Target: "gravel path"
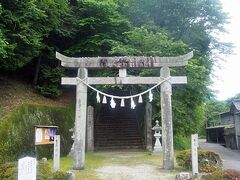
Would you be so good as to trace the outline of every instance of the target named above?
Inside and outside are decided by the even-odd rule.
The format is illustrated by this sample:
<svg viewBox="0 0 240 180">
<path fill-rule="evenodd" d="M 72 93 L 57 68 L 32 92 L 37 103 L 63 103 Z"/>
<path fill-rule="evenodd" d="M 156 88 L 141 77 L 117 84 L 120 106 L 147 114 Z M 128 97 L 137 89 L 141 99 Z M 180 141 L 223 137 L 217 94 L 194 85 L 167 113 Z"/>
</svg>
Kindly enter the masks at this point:
<svg viewBox="0 0 240 180">
<path fill-rule="evenodd" d="M 213 143 L 199 142 L 199 144 L 200 148 L 208 150 L 211 150 L 219 154 L 221 158 L 223 161 L 223 168 L 226 169 L 233 169 L 240 170 L 240 151 L 238 150 L 232 150 L 228 148 L 225 148 L 225 147 L 218 144 Z"/>
<path fill-rule="evenodd" d="M 175 180 L 175 177 L 178 172 L 175 170 L 171 171 L 167 171 L 162 169 L 162 163 L 159 157 L 159 156 L 146 155 L 146 153 L 142 152 L 118 152 L 114 153 L 110 153 L 106 154 L 109 158 L 109 163 L 108 163 L 97 169 L 96 170 L 95 172 L 97 176 L 100 180 Z"/>
<path fill-rule="evenodd" d="M 103 180 L 149 180 L 168 180 L 175 179 L 175 175 L 170 175 L 166 173 L 161 172 L 154 167 L 150 165 L 146 165 L 142 164 L 141 165 L 131 166 L 133 167 L 129 166 L 117 165 L 105 166 L 97 170 L 97 174 L 100 179 Z"/>
</svg>

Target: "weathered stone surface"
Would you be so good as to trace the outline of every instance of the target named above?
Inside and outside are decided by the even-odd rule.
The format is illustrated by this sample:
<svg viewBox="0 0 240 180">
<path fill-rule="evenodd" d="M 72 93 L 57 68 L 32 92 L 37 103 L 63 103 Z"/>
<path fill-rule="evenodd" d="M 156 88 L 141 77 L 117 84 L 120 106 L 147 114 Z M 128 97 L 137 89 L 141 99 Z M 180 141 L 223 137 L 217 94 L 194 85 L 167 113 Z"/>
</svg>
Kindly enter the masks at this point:
<svg viewBox="0 0 240 180">
<path fill-rule="evenodd" d="M 36 180 L 36 172 L 37 162 L 36 158 L 29 157 L 25 157 L 18 160 L 18 180 Z"/>
<path fill-rule="evenodd" d="M 190 180 L 191 178 L 191 176 L 189 172 L 180 172 L 180 173 L 176 175 L 176 180 Z"/>
<path fill-rule="evenodd" d="M 85 160 L 85 148 L 86 128 L 86 120 L 87 100 L 87 86 L 82 83 L 78 83 L 80 84 L 77 84 L 76 97 L 76 107 L 74 135 L 74 149 L 73 168 L 75 170 L 79 170 L 83 169 Z M 87 77 L 88 73 L 87 69 L 83 68 L 79 68 L 78 75 L 79 78 L 83 79 Z"/>
<path fill-rule="evenodd" d="M 60 135 L 55 135 L 54 138 L 54 152 L 53 161 L 54 165 L 53 166 L 54 172 L 58 171 L 60 168 Z"/>
<path fill-rule="evenodd" d="M 94 149 L 94 108 L 92 106 L 88 106 L 87 111 L 88 112 L 87 115 L 87 151 L 93 151 Z"/>
<path fill-rule="evenodd" d="M 146 149 L 150 151 L 152 151 L 152 105 L 148 102 L 147 101 L 145 108 L 145 114 L 146 130 Z"/>
<path fill-rule="evenodd" d="M 107 84 L 130 84 L 157 84 L 163 80 L 164 80 L 163 78 L 159 77 L 90 77 L 83 80 L 88 84 L 92 85 Z M 174 76 L 170 78 L 167 80 L 171 82 L 171 84 L 186 84 L 187 82 L 187 77 L 185 76 Z M 78 82 L 77 78 L 63 77 L 61 80 L 61 84 L 74 85 L 76 85 Z"/>
<path fill-rule="evenodd" d="M 167 81 L 161 85 L 161 108 L 162 128 L 162 137 L 163 157 L 163 168 L 167 170 L 175 169 L 174 168 L 174 156 L 173 141 L 173 137 L 172 118 L 172 109 L 171 102 L 172 88 L 171 84 Z M 160 74 L 162 78 L 166 78 L 170 76 L 170 71 L 168 67 L 164 67 L 160 69 Z"/>
<path fill-rule="evenodd" d="M 113 68 L 126 68 L 130 69 L 143 68 L 157 68 L 161 67 L 166 66 L 170 67 L 183 66 L 187 65 L 189 58 L 190 60 L 193 56 L 193 52 L 180 56 L 176 57 L 141 57 L 135 56 L 129 57 L 123 56 L 125 57 L 79 57 L 81 58 L 68 57 L 56 52 L 56 58 L 60 60 L 61 60 L 61 65 L 65 67 L 76 67 L 92 69 Z"/>
<path fill-rule="evenodd" d="M 198 134 L 192 134 L 191 137 L 191 148 L 192 164 L 192 173 L 194 177 L 197 177 L 198 175 Z"/>
</svg>

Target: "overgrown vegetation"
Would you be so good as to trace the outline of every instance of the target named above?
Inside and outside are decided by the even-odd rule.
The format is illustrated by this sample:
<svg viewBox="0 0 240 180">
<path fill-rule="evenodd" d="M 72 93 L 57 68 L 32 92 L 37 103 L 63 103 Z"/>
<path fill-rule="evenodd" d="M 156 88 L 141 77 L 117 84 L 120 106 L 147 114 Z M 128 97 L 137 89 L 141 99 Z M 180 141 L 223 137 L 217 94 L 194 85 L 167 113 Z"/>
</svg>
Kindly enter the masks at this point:
<svg viewBox="0 0 240 180">
<path fill-rule="evenodd" d="M 219 155 L 214 152 L 210 151 L 202 150 L 198 150 L 198 155 L 199 171 L 201 172 L 210 173 L 215 171 L 222 168 L 222 161 Z M 185 150 L 177 153 L 176 158 L 177 164 L 181 167 L 186 170 L 191 170 L 192 165 L 191 156 L 191 150 Z"/>
<path fill-rule="evenodd" d="M 38 105 L 24 104 L 18 107 L 16 111 L 14 111 L 8 119 L 4 121 L 0 121 L 0 163 L 17 160 L 20 157 L 27 155 L 35 155 L 34 136 L 34 125 L 55 125 L 59 127 L 57 131 L 61 133 L 61 151 L 62 155 L 66 155 L 69 151 L 71 147 L 72 140 L 71 139 L 71 134 L 68 130 L 73 127 L 74 113 L 72 108 L 66 107 L 51 107 Z M 53 146 L 51 145 L 46 145 L 44 146 L 39 146 L 37 149 L 37 155 L 40 159 L 40 157 L 45 157 L 52 158 Z"/>
<path fill-rule="evenodd" d="M 232 169 L 218 170 L 220 169 L 216 170 L 215 172 L 205 175 L 204 175 L 200 178 L 203 180 L 210 180 L 208 179 L 214 180 L 218 180 L 222 179 L 227 180 L 236 180 L 240 179 L 240 171 L 239 171 Z"/>
</svg>

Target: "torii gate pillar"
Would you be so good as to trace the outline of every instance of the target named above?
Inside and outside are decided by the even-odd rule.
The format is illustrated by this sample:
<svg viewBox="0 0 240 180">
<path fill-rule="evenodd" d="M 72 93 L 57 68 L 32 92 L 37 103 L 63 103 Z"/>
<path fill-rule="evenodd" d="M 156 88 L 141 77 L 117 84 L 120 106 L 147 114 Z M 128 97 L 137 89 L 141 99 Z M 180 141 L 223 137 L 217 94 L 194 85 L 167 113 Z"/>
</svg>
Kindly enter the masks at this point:
<svg viewBox="0 0 240 180">
<path fill-rule="evenodd" d="M 75 119 L 75 123 L 74 134 L 75 132 L 74 141 L 74 149 L 73 168 L 75 170 L 80 170 L 84 168 L 85 154 L 85 146 L 86 126 L 86 120 L 87 100 L 87 86 L 81 82 L 79 82 L 78 84 L 77 82 L 76 93 L 76 108 Z M 86 68 L 79 68 L 78 71 L 78 77 L 82 79 L 84 79 L 88 77 L 88 72 Z"/>
<path fill-rule="evenodd" d="M 162 131 L 162 136 L 163 156 L 163 169 L 168 170 L 170 170 L 174 168 L 174 157 L 173 138 L 173 133 L 172 114 L 172 107 L 171 102 L 172 88 L 171 83 L 167 81 L 166 81 L 161 84 L 161 94 L 160 92 L 161 98 L 161 111 Z M 160 73 L 160 77 L 165 78 L 170 77 L 170 69 L 165 66 L 161 68 Z"/>
</svg>

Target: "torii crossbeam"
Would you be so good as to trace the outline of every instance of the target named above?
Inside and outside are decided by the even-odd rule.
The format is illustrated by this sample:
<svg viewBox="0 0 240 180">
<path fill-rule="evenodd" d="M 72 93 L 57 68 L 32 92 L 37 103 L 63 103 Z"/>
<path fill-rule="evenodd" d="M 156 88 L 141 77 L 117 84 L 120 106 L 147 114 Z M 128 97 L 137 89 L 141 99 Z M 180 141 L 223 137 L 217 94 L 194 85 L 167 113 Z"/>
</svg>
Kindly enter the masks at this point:
<svg viewBox="0 0 240 180">
<path fill-rule="evenodd" d="M 78 68 L 78 76 L 84 83 L 75 78 L 63 77 L 62 82 L 63 85 L 76 85 L 76 110 L 75 121 L 74 156 L 74 160 L 73 169 L 78 170 L 83 169 L 85 158 L 85 145 L 86 123 L 87 97 L 87 88 L 86 84 L 92 85 L 119 84 L 157 84 L 164 79 L 169 78 L 169 81 L 164 81 L 161 85 L 161 107 L 162 129 L 163 164 L 163 169 L 173 169 L 174 167 L 173 133 L 172 122 L 172 107 L 171 102 L 172 88 L 172 84 L 187 84 L 187 77 L 183 76 L 173 77 L 170 76 L 170 71 L 169 67 L 178 67 L 187 65 L 189 59 L 193 58 L 193 52 L 191 52 L 182 56 L 174 57 L 135 57 L 137 56 L 129 57 L 91 57 L 77 58 L 67 57 L 57 52 L 56 53 L 56 58 L 60 60 L 62 66 L 72 68 Z M 144 69 L 147 68 L 161 68 L 160 73 L 160 77 L 127 77 L 127 69 Z M 88 69 L 103 69 L 105 68 L 111 69 L 109 68 L 119 69 L 119 77 L 88 77 Z"/>
</svg>

